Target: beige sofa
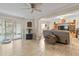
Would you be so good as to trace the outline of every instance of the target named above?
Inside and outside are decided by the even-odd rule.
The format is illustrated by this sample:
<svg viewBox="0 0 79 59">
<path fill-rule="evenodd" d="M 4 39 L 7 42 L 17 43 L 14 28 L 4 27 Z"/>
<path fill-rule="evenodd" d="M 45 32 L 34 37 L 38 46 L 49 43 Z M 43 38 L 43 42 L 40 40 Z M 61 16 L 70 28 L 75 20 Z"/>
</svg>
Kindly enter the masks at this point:
<svg viewBox="0 0 79 59">
<path fill-rule="evenodd" d="M 70 42 L 70 35 L 69 31 L 57 30 L 44 30 L 43 33 L 46 40 L 46 38 L 50 33 L 52 35 L 53 32 L 57 37 L 58 35 L 58 42 L 66 44 L 69 44 Z"/>
</svg>

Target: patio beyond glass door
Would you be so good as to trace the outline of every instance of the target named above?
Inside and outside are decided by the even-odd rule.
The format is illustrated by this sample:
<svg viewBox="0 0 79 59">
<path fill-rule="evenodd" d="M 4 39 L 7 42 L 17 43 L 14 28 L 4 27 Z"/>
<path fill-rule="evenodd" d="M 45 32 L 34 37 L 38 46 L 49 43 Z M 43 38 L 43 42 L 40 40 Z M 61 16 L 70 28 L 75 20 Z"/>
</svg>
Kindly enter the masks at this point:
<svg viewBox="0 0 79 59">
<path fill-rule="evenodd" d="M 23 27 L 22 28 L 23 24 L 20 22 L 21 23 L 10 20 L 0 20 L 0 42 L 9 41 L 11 41 L 15 39 L 22 39 L 23 33 L 23 29 L 22 31 Z"/>
<path fill-rule="evenodd" d="M 14 26 L 13 22 L 7 21 L 5 21 L 5 39 L 8 40 L 12 40 L 13 38 L 13 33 L 14 28 L 13 24 Z"/>
<path fill-rule="evenodd" d="M 5 20 L 0 20 L 0 42 L 11 40 L 13 36 L 13 23 Z"/>
<path fill-rule="evenodd" d="M 2 42 L 3 41 L 5 37 L 4 36 L 5 30 L 3 29 L 5 29 L 4 25 L 4 21 L 2 20 L 0 20 L 0 42 Z"/>
<path fill-rule="evenodd" d="M 22 28 L 21 24 L 17 23 L 16 22 L 14 29 L 14 34 L 15 32 L 14 37 L 14 39 L 22 39 Z"/>
</svg>

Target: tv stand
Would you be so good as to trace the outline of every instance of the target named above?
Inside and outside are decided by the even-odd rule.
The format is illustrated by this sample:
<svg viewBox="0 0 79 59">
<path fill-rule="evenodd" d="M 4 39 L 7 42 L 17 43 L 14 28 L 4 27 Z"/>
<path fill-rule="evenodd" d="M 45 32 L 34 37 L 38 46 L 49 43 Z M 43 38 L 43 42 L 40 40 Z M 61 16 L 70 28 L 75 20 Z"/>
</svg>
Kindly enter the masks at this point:
<svg viewBox="0 0 79 59">
<path fill-rule="evenodd" d="M 33 34 L 31 33 L 27 34 L 26 35 L 26 40 L 32 40 L 33 38 Z"/>
</svg>

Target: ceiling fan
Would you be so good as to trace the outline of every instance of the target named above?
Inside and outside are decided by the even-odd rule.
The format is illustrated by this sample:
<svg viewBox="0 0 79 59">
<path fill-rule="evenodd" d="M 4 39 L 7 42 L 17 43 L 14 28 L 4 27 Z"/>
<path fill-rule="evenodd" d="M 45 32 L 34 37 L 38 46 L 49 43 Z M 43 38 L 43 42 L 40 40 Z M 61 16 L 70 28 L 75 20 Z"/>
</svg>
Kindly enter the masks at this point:
<svg viewBox="0 0 79 59">
<path fill-rule="evenodd" d="M 35 11 L 41 12 L 40 8 L 39 10 L 41 3 L 30 3 L 26 5 L 27 8 L 25 9 L 31 9 L 31 13 L 33 13 Z"/>
</svg>

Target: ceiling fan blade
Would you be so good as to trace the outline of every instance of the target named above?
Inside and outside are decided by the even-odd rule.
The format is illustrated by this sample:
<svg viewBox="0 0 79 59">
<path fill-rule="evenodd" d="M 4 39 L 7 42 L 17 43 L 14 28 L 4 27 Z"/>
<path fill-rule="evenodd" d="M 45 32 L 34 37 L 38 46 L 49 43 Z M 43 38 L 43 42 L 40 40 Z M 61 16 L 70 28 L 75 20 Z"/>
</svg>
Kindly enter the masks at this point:
<svg viewBox="0 0 79 59">
<path fill-rule="evenodd" d="M 35 3 L 30 3 L 30 9 L 32 10 L 31 13 L 35 12 L 33 11 L 37 11 L 41 12 L 41 10 L 37 8 L 40 6 L 40 2 L 39 4 Z"/>
<path fill-rule="evenodd" d="M 35 11 L 41 12 L 41 10 L 35 8 L 33 9 L 32 9 L 31 13 L 33 13 Z"/>
<path fill-rule="evenodd" d="M 36 8 L 33 9 L 40 12 L 41 12 L 41 10 Z"/>
</svg>

